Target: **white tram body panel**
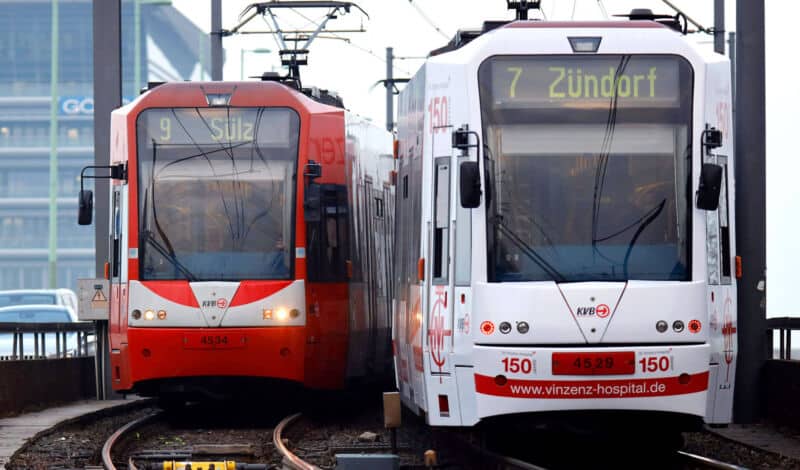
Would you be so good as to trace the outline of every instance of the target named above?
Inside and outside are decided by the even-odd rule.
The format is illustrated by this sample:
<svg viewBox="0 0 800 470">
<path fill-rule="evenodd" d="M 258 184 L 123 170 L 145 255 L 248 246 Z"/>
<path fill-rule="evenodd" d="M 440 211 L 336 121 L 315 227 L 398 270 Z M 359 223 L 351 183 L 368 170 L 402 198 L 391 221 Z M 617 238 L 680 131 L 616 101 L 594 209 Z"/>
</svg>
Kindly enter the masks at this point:
<svg viewBox="0 0 800 470">
<path fill-rule="evenodd" d="M 486 32 L 461 47 L 428 58 L 399 99 L 393 339 L 397 380 L 403 402 L 433 425 L 469 426 L 492 416 L 546 411 L 621 410 L 673 413 L 716 423 L 731 422 L 736 358 L 736 300 L 730 64 L 726 57 L 700 50 L 675 31 L 649 21 L 575 23 L 515 22 Z M 694 202 L 703 162 L 723 166 L 723 182 L 718 210 L 700 210 Z M 460 202 L 460 164 L 478 160 L 482 194 L 478 208 L 464 208 Z M 569 38 L 600 38 L 596 52 L 574 52 Z M 707 149 L 700 144 L 708 128 L 721 130 L 721 146 Z M 454 148 L 453 133 L 459 128 L 471 131 L 468 149 Z M 605 362 L 581 369 L 584 359 Z M 590 244 L 574 242 L 589 231 Z M 610 60 L 621 65 L 608 71 Z M 538 81 L 524 77 L 537 72 Z M 583 116 L 600 116 L 584 123 Z"/>
</svg>

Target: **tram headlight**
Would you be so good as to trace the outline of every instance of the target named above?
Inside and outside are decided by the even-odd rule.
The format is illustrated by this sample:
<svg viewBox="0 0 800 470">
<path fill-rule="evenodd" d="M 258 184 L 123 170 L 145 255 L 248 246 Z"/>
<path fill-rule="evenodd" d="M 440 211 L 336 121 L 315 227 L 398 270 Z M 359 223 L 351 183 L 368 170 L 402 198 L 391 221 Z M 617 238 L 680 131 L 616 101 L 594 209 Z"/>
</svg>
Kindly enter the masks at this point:
<svg viewBox="0 0 800 470">
<path fill-rule="evenodd" d="M 150 321 L 148 320 L 153 320 L 155 317 L 155 313 L 153 310 L 149 309 L 146 309 L 144 313 L 144 319 Z"/>
<path fill-rule="evenodd" d="M 141 310 L 137 309 L 134 309 L 131 313 L 131 315 L 134 320 L 138 320 L 141 318 L 142 314 Z"/>
<path fill-rule="evenodd" d="M 289 315 L 289 311 L 290 310 L 285 307 L 279 307 L 275 312 L 275 318 L 280 321 L 284 321 L 288 319 Z"/>
<path fill-rule="evenodd" d="M 530 328 L 528 323 L 524 321 L 522 321 L 517 323 L 517 330 L 520 334 L 524 334 L 528 333 L 529 329 Z"/>
<path fill-rule="evenodd" d="M 160 320 L 165 320 L 167 316 L 167 312 L 164 310 L 158 310 L 157 314 L 157 318 Z"/>
<path fill-rule="evenodd" d="M 683 331 L 684 329 L 684 322 L 680 320 L 675 320 L 677 321 L 674 321 L 672 326 L 674 331 L 679 333 Z"/>
<path fill-rule="evenodd" d="M 656 323 L 656 328 L 659 333 L 661 333 L 665 332 L 668 328 L 668 324 L 665 320 L 661 320 Z"/>
<path fill-rule="evenodd" d="M 507 334 L 511 332 L 512 328 L 510 323 L 508 322 L 501 322 L 499 325 L 499 331 L 504 334 Z"/>
</svg>

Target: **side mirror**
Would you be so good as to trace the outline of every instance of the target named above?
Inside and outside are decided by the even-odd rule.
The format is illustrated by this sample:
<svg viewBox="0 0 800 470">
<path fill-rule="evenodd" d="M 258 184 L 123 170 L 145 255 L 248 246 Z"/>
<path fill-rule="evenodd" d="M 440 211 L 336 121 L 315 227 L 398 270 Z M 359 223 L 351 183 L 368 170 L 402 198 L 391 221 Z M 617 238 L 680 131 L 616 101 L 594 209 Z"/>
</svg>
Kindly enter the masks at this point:
<svg viewBox="0 0 800 470">
<path fill-rule="evenodd" d="M 310 160 L 304 167 L 304 176 L 308 178 L 312 181 L 317 178 L 322 177 L 322 166 L 314 160 Z"/>
<path fill-rule="evenodd" d="M 476 208 L 480 205 L 481 191 L 481 182 L 478 162 L 470 161 L 461 163 L 459 172 L 460 182 L 460 198 L 461 206 L 465 208 Z"/>
<path fill-rule="evenodd" d="M 89 225 L 92 223 L 93 209 L 93 192 L 90 190 L 80 190 L 79 195 L 79 208 L 78 221 L 79 225 Z"/>
<path fill-rule="evenodd" d="M 718 207 L 723 175 L 723 167 L 719 165 L 710 163 L 704 163 L 701 168 L 700 179 L 696 195 L 696 204 L 697 208 L 709 211 L 716 210 Z"/>
</svg>

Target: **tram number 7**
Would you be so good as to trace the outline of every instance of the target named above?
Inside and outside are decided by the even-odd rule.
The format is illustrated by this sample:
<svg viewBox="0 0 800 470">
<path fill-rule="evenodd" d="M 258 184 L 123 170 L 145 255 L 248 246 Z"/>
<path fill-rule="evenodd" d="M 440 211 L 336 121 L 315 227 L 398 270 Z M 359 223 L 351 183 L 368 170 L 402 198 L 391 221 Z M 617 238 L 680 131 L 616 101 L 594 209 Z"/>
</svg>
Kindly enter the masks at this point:
<svg viewBox="0 0 800 470">
<path fill-rule="evenodd" d="M 668 356 L 662 356 L 656 357 L 652 356 L 650 357 L 642 358 L 638 361 L 642 372 L 651 372 L 666 371 L 671 368 L 671 358 Z"/>
<path fill-rule="evenodd" d="M 533 365 L 531 359 L 527 358 L 512 357 L 512 358 L 506 357 L 501 360 L 504 367 L 504 372 L 517 373 L 521 372 L 525 374 L 530 374 L 533 369 Z"/>
</svg>

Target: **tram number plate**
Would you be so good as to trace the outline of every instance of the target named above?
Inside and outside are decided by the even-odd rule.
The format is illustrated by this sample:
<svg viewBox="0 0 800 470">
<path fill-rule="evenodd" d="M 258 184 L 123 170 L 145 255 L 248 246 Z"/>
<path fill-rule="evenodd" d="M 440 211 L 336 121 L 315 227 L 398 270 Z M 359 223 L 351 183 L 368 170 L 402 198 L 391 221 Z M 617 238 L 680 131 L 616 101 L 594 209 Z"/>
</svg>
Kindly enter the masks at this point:
<svg viewBox="0 0 800 470">
<path fill-rule="evenodd" d="M 631 351 L 625 352 L 586 352 L 552 353 L 552 371 L 553 375 L 629 375 L 635 373 L 635 354 Z"/>
<path fill-rule="evenodd" d="M 215 334 L 203 333 L 185 334 L 183 341 L 184 349 L 227 349 L 242 348 L 246 347 L 246 337 L 243 335 Z"/>
</svg>

